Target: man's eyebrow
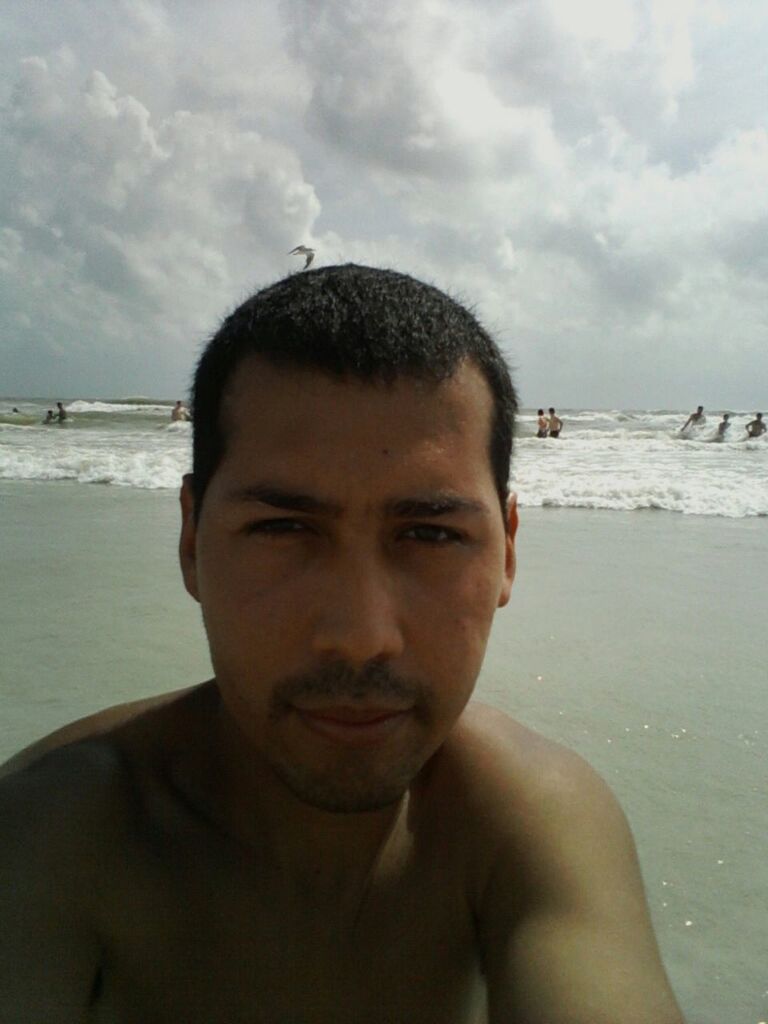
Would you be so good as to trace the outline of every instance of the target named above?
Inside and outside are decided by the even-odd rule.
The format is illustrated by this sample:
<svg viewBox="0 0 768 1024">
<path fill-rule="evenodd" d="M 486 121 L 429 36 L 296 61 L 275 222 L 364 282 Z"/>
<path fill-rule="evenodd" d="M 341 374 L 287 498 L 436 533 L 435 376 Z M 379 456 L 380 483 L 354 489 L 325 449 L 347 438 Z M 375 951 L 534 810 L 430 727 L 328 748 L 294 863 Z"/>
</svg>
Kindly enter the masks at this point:
<svg viewBox="0 0 768 1024">
<path fill-rule="evenodd" d="M 389 510 L 397 517 L 430 518 L 459 513 L 471 513 L 487 515 L 490 511 L 487 505 L 480 501 L 453 494 L 436 494 L 424 498 L 418 497 L 398 500 L 391 503 Z"/>
<path fill-rule="evenodd" d="M 225 497 L 227 501 L 235 503 L 259 503 L 283 510 L 320 514 L 337 515 L 341 514 L 341 507 L 333 503 L 319 499 L 311 495 L 288 490 L 275 485 L 265 484 L 253 484 L 235 488 L 226 493 Z"/>
<path fill-rule="evenodd" d="M 339 517 L 343 510 L 341 505 L 304 493 L 296 492 L 271 484 L 252 484 L 234 488 L 225 494 L 226 501 L 238 504 L 260 503 L 282 510 Z M 451 493 L 438 493 L 428 495 L 397 499 L 385 503 L 385 513 L 400 518 L 430 518 L 462 513 L 488 515 L 490 510 L 486 504 L 480 501 Z"/>
</svg>

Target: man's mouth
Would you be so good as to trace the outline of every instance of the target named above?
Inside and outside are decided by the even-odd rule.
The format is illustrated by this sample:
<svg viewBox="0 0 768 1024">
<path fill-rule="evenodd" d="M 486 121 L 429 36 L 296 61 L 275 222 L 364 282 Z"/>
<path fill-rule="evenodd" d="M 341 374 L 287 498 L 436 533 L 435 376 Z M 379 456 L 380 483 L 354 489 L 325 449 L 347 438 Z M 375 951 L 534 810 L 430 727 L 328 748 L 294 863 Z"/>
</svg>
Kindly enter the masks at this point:
<svg viewBox="0 0 768 1024">
<path fill-rule="evenodd" d="M 329 739 L 353 743 L 367 743 L 380 741 L 390 735 L 408 718 L 411 708 L 378 706 L 338 705 L 316 708 L 305 708 L 294 706 L 294 710 L 305 725 L 313 731 Z"/>
</svg>

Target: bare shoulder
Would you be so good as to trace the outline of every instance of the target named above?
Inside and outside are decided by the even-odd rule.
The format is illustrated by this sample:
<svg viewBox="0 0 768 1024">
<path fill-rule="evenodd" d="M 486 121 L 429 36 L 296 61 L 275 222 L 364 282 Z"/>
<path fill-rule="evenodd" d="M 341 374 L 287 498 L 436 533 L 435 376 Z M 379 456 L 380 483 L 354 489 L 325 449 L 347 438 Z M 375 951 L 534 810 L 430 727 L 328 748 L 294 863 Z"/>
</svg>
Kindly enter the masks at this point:
<svg viewBox="0 0 768 1024">
<path fill-rule="evenodd" d="M 9 880 L 0 899 L 0 917 L 5 921 L 43 922 L 55 912 L 62 921 L 80 919 L 92 900 L 97 899 L 95 880 L 100 877 L 105 855 L 128 831 L 129 788 L 126 773 L 117 752 L 102 741 L 88 741 L 56 750 L 0 781 L 0 878 Z"/>
<path fill-rule="evenodd" d="M 84 741 L 107 737 L 114 731 L 149 713 L 156 711 L 199 689 L 197 685 L 151 697 L 112 706 L 67 724 L 24 748 L 0 766 L 0 779 L 28 767 L 50 752 Z"/>
<path fill-rule="evenodd" d="M 0 781 L 0 1018 L 5 1021 L 44 1021 L 55 1024 L 84 1020 L 98 970 L 101 953 L 97 922 L 101 921 L 108 897 L 117 852 L 126 849 L 133 821 L 130 777 L 118 748 L 99 737 L 54 749 Z"/>
<path fill-rule="evenodd" d="M 136 849 L 147 829 L 158 824 L 158 814 L 172 796 L 163 774 L 168 747 L 187 739 L 206 702 L 211 700 L 212 688 L 205 685 L 110 709 L 70 725 L 42 740 L 10 761 L 0 782 L 0 873 L 7 872 L 14 878 L 28 877 L 30 894 L 45 891 L 54 878 L 64 896 L 68 892 L 84 893 L 77 880 L 100 876 L 116 850 Z"/>
<path fill-rule="evenodd" d="M 466 709 L 452 736 L 446 752 L 459 774 L 469 799 L 479 803 L 505 831 L 505 823 L 514 827 L 524 821 L 529 837 L 535 824 L 546 830 L 556 827 L 562 816 L 568 819 L 608 815 L 623 818 L 616 799 L 602 777 L 577 753 L 523 725 L 497 709 L 474 702 Z"/>
<path fill-rule="evenodd" d="M 163 763 L 167 738 L 182 734 L 203 694 L 204 686 L 110 709 L 71 724 L 45 738 L 9 761 L 0 780 L 0 870 L 15 871 L 30 878 L 55 877 L 64 885 L 100 872 L 96 869 L 116 849 L 127 849 L 138 841 L 136 822 L 150 823 L 152 798 L 164 795 Z"/>
<path fill-rule="evenodd" d="M 584 879 L 598 877 L 601 871 L 611 870 L 641 898 L 642 890 L 633 837 L 624 812 L 608 784 L 580 755 L 524 726 L 501 711 L 474 703 L 464 715 L 453 739 L 451 755 L 461 779 L 463 813 L 479 823 L 475 856 L 479 885 L 485 892 L 495 890 L 499 878 L 517 878 L 521 884 L 505 891 L 508 906 L 519 899 L 537 903 L 565 896 L 565 879 L 574 879 L 580 870 Z M 575 887 L 569 896 L 579 898 Z"/>
<path fill-rule="evenodd" d="M 634 842 L 625 815 L 607 784 L 579 755 L 541 736 L 495 710 L 475 705 L 468 710 L 452 738 L 451 771 L 459 773 L 469 806 L 464 813 L 477 823 L 472 862 L 476 867 L 472 894 L 489 985 L 490 1021 L 523 1020 L 596 1024 L 615 1020 L 680 1024 L 681 1018 L 662 965 L 648 913 Z"/>
<path fill-rule="evenodd" d="M 6 840 L 31 841 L 38 833 L 48 847 L 55 845 L 66 836 L 76 839 L 82 835 L 83 826 L 91 824 L 96 816 L 116 806 L 115 795 L 125 784 L 127 776 L 126 766 L 118 748 L 105 739 L 94 738 L 53 749 L 44 753 L 0 779 L 0 831 Z"/>
</svg>

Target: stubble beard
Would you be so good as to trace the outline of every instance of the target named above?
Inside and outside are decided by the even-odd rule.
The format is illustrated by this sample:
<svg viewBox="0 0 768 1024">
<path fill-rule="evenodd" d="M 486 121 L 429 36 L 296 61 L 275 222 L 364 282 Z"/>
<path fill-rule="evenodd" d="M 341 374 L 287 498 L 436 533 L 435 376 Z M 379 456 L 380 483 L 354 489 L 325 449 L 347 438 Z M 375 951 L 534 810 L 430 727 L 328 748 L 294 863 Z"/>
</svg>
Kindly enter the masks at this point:
<svg viewBox="0 0 768 1024">
<path fill-rule="evenodd" d="M 335 813 L 361 813 L 381 810 L 400 801 L 432 752 L 424 749 L 423 728 L 431 719 L 433 700 L 431 688 L 419 681 L 398 675 L 385 665 L 373 663 L 357 670 L 337 661 L 312 673 L 287 677 L 276 686 L 270 704 L 269 718 L 272 724 L 277 724 L 296 713 L 293 702 L 318 697 L 352 705 L 381 698 L 386 707 L 392 702 L 410 707 L 408 731 L 414 737 L 405 749 L 397 743 L 396 752 L 383 749 L 351 746 L 334 750 L 325 762 L 304 761 L 292 751 L 281 748 L 271 751 L 268 761 L 275 775 L 297 799 L 317 809 Z"/>
</svg>

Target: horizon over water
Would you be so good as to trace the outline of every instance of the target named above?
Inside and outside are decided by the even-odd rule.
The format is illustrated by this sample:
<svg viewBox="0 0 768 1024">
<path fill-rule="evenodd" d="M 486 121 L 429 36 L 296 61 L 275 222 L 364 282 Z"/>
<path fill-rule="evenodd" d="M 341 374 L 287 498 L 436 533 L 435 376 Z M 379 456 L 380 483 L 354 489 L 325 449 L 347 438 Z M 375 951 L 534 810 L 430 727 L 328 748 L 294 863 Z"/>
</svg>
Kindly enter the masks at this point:
<svg viewBox="0 0 768 1024">
<path fill-rule="evenodd" d="M 660 509 L 686 514 L 737 518 L 768 515 L 768 433 L 757 439 L 746 439 L 745 425 L 755 414 L 750 411 L 732 412 L 730 429 L 724 442 L 714 440 L 721 413 L 710 415 L 704 427 L 683 437 L 679 431 L 688 414 L 685 410 L 559 410 L 564 426 L 560 439 L 536 439 L 536 411 L 522 408 L 517 421 L 511 484 L 521 507 L 564 507 L 625 511 Z M 79 399 L 65 403 L 70 418 L 63 424 L 42 424 L 47 409 L 55 407 L 55 399 L 12 397 L 0 399 L 0 480 L 68 480 L 146 489 L 176 489 L 191 464 L 191 424 L 169 421 L 173 400 L 134 397 L 118 399 Z"/>
</svg>

